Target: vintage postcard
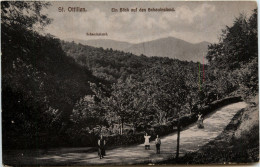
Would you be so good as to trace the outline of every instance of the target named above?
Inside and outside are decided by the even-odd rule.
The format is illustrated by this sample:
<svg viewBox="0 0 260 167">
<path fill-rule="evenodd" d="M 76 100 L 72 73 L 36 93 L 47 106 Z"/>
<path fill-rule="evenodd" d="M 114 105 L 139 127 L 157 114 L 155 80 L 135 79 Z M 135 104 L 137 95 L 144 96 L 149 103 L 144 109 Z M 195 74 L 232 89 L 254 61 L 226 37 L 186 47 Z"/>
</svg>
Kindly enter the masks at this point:
<svg viewBox="0 0 260 167">
<path fill-rule="evenodd" d="M 2 164 L 10 166 L 78 166 L 101 165 L 153 165 L 240 164 L 253 164 L 259 162 L 259 115 L 258 46 L 257 1 L 52 1 L 1 1 L 1 50 L 2 130 Z"/>
</svg>

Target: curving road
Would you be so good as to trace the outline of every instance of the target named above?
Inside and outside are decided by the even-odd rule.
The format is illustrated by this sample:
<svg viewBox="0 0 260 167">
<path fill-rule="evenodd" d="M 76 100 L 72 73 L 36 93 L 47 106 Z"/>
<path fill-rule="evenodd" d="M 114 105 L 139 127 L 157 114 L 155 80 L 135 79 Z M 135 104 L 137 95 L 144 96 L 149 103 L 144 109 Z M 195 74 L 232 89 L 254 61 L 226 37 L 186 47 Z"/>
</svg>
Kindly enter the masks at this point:
<svg viewBox="0 0 260 167">
<path fill-rule="evenodd" d="M 54 152 L 50 152 L 43 154 L 38 153 L 36 154 L 24 154 L 18 158 L 13 162 L 11 157 L 7 157 L 12 153 L 6 154 L 4 153 L 3 159 L 5 164 L 28 165 L 90 165 L 115 164 L 120 165 L 144 163 L 153 163 L 159 161 L 165 160 L 175 155 L 176 147 L 177 134 L 171 134 L 160 139 L 162 143 L 161 148 L 161 154 L 156 154 L 155 152 L 156 148 L 155 147 L 154 142 L 151 142 L 151 150 L 145 150 L 143 145 L 138 145 L 126 147 L 122 147 L 106 151 L 107 156 L 103 159 L 99 159 L 96 152 L 86 153 L 88 152 L 80 151 Z M 180 157 L 184 153 L 190 151 L 194 151 L 200 148 L 200 147 L 218 136 L 228 124 L 235 114 L 241 109 L 246 107 L 248 105 L 244 102 L 234 103 L 235 104 L 228 105 L 217 110 L 207 117 L 204 121 L 205 129 L 198 129 L 195 123 L 194 124 L 181 131 L 180 138 Z"/>
</svg>

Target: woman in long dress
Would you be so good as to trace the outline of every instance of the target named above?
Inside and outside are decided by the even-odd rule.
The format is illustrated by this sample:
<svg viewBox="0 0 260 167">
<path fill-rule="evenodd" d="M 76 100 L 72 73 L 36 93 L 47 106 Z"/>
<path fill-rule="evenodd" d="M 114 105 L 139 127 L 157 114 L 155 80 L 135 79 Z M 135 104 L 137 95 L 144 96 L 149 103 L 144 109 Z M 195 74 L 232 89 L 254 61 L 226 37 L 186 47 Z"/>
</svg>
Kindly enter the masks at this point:
<svg viewBox="0 0 260 167">
<path fill-rule="evenodd" d="M 145 144 L 145 149 L 150 149 L 150 145 L 149 138 L 152 136 L 148 136 L 147 132 L 145 136 L 144 135 L 145 141 L 144 146 Z"/>
</svg>

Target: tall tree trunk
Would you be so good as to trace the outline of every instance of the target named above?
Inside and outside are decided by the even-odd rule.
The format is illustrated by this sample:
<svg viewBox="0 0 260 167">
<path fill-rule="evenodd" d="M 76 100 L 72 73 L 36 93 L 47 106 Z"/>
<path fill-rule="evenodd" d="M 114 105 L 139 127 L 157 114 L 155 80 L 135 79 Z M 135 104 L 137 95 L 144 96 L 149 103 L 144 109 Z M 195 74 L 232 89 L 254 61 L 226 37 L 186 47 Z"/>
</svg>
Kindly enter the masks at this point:
<svg viewBox="0 0 260 167">
<path fill-rule="evenodd" d="M 133 123 L 133 134 L 135 134 L 137 125 L 136 123 Z"/>
<path fill-rule="evenodd" d="M 179 154 L 179 150 L 180 136 L 180 122 L 178 119 L 177 132 L 177 145 L 176 158 L 178 161 Z"/>
<path fill-rule="evenodd" d="M 123 123 L 125 122 L 121 121 L 121 135 L 123 135 Z"/>
<path fill-rule="evenodd" d="M 122 132 L 121 127 L 121 122 L 119 122 L 118 126 L 117 126 L 119 130 L 120 131 L 118 131 L 121 136 L 121 130 Z"/>
</svg>

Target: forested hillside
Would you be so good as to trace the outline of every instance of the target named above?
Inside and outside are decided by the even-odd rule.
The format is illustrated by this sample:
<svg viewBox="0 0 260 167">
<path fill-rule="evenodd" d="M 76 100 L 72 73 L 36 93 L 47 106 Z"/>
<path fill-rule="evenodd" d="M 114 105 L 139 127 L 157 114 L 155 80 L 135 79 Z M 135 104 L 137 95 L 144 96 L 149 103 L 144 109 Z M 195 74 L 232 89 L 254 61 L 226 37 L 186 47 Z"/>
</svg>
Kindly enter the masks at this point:
<svg viewBox="0 0 260 167">
<path fill-rule="evenodd" d="M 193 62 L 181 61 L 177 59 L 164 58 L 156 57 L 148 57 L 144 55 L 138 56 L 131 53 L 109 49 L 97 48 L 80 44 L 77 44 L 73 42 L 68 42 L 62 41 L 62 45 L 63 49 L 67 54 L 75 59 L 77 63 L 88 68 L 92 71 L 94 75 L 104 79 L 112 82 L 116 82 L 119 78 L 124 80 L 131 74 L 141 75 L 143 72 L 142 70 L 150 68 L 157 65 L 170 65 L 178 67 L 182 70 L 186 68 L 189 69 L 198 70 L 198 64 Z M 193 81 L 196 82 L 196 80 Z"/>
<path fill-rule="evenodd" d="M 207 57 L 210 64 L 204 66 L 205 76 L 203 76 L 202 64 L 167 58 L 139 56 L 121 51 L 115 51 L 111 49 L 96 48 L 72 42 L 65 42 L 50 35 L 40 35 L 36 25 L 41 25 L 41 29 L 52 21 L 47 16 L 35 11 L 39 11 L 50 4 L 42 2 L 1 2 L 1 9 L 2 18 L 1 22 L 2 52 L 2 98 L 3 146 L 8 148 L 31 147 L 84 146 L 95 146 L 96 142 L 95 137 L 101 134 L 108 136 L 119 136 L 131 134 L 141 134 L 145 131 L 155 132 L 156 129 L 162 131 L 168 128 L 172 130 L 177 119 L 184 116 L 189 117 L 203 107 L 215 100 L 232 95 L 241 95 L 245 98 L 255 95 L 258 90 L 257 26 L 256 22 L 257 14 L 256 10 L 249 19 L 241 15 L 234 21 L 234 25 L 223 30 L 222 38 L 219 43 L 210 45 Z M 24 14 L 27 10 L 30 16 Z"/>
<path fill-rule="evenodd" d="M 63 42 L 63 50 L 71 56 L 81 65 L 87 67 L 92 71 L 94 75 L 107 80 L 112 84 L 111 93 L 107 98 L 104 94 L 96 85 L 92 85 L 100 102 L 95 103 L 95 107 L 106 111 L 105 119 L 108 121 L 108 127 L 112 128 L 111 133 L 123 133 L 122 128 L 125 124 L 130 125 L 134 131 L 137 129 L 144 130 L 149 127 L 169 123 L 169 119 L 177 118 L 180 115 L 190 114 L 195 106 L 208 103 L 216 98 L 206 100 L 204 92 L 199 92 L 198 82 L 198 63 L 186 62 L 175 59 L 154 57 L 150 58 L 145 56 L 138 56 L 120 51 L 114 51 L 111 49 L 95 48 L 71 42 Z M 87 112 L 92 113 L 97 111 L 86 106 L 89 102 L 84 100 L 80 102 L 83 107 L 80 107 L 73 112 L 77 116 L 82 112 Z M 81 126 L 87 119 L 87 117 L 73 118 L 78 121 L 82 120 Z M 121 127 L 119 132 L 119 123 Z M 93 111 L 87 111 L 88 109 Z"/>
</svg>

